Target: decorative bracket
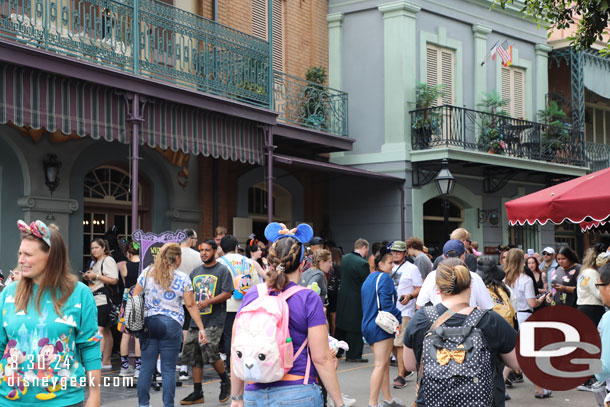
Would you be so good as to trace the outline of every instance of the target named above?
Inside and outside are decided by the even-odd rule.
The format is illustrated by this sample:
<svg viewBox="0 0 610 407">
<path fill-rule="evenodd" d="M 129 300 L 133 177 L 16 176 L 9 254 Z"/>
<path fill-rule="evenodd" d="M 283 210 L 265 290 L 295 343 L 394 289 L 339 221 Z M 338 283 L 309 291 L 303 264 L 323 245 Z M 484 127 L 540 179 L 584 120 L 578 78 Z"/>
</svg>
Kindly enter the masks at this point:
<svg viewBox="0 0 610 407">
<path fill-rule="evenodd" d="M 493 171 L 487 171 L 484 180 L 483 184 L 483 188 L 485 193 L 495 193 L 499 191 L 519 172 L 514 169 L 506 169 L 508 170 L 500 171 L 495 170 Z"/>
<path fill-rule="evenodd" d="M 485 210 L 477 209 L 477 223 L 478 221 L 477 227 L 480 228 L 484 223 L 488 221 L 491 225 L 496 226 L 499 222 L 499 212 L 495 209 L 489 210 Z"/>
<path fill-rule="evenodd" d="M 436 176 L 441 168 L 441 163 L 413 163 L 412 174 L 412 186 L 415 187 L 423 186 L 433 181 Z"/>
</svg>

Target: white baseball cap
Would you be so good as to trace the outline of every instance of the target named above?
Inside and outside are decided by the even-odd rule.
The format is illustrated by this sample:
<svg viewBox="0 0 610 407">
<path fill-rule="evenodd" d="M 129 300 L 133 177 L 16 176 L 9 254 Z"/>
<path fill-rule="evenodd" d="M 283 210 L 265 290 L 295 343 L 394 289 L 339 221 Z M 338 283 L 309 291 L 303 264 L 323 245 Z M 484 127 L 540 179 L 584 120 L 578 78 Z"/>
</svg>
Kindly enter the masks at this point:
<svg viewBox="0 0 610 407">
<path fill-rule="evenodd" d="M 545 249 L 544 247 L 543 253 L 545 252 L 550 254 L 554 254 L 556 250 L 551 247 L 546 247 Z"/>
</svg>

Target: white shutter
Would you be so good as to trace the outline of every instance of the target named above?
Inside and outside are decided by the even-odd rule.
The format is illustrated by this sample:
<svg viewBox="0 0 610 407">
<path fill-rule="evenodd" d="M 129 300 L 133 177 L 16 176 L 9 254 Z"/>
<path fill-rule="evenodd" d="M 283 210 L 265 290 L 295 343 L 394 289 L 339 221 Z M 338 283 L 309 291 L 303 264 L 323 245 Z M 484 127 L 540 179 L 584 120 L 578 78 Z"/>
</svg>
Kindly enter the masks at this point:
<svg viewBox="0 0 610 407">
<path fill-rule="evenodd" d="M 514 99 L 513 108 L 513 117 L 518 118 L 525 118 L 525 97 L 524 90 L 525 86 L 524 79 L 525 76 L 523 71 L 518 69 L 513 69 L 513 101 Z"/>
<path fill-rule="evenodd" d="M 436 105 L 441 105 L 445 104 L 454 105 L 454 53 L 450 50 L 429 45 L 427 45 L 426 64 L 426 84 L 430 86 L 435 86 L 440 84 L 444 85 L 442 89 L 445 95 L 437 101 Z"/>
<path fill-rule="evenodd" d="M 502 98 L 509 99 L 509 103 L 506 109 L 508 114 L 512 117 L 517 118 L 525 118 L 525 72 L 521 69 L 513 67 L 503 67 L 501 70 L 501 92 Z"/>
<path fill-rule="evenodd" d="M 257 37 L 262 39 L 267 40 L 267 0 L 252 0 L 252 34 Z"/>
<path fill-rule="evenodd" d="M 454 101 L 453 92 L 453 52 L 444 50 L 440 52 L 441 56 L 441 70 L 440 75 L 441 83 L 444 85 L 443 90 L 446 93 L 442 99 L 443 104 L 453 105 Z"/>
<path fill-rule="evenodd" d="M 273 16 L 273 65 L 274 69 L 283 72 L 284 70 L 283 56 L 284 54 L 283 50 L 284 44 L 283 31 L 284 33 L 283 24 L 283 0 L 272 0 Z"/>
</svg>

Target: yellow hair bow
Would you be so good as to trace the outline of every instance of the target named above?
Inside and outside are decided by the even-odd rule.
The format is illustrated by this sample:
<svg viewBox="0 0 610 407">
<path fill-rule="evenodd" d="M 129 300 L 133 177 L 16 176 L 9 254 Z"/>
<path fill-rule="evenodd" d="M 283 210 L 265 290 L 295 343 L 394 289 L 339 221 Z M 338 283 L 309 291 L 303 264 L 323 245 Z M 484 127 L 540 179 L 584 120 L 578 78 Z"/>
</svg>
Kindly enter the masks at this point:
<svg viewBox="0 0 610 407">
<path fill-rule="evenodd" d="M 441 366 L 446 365 L 452 359 L 456 361 L 457 363 L 461 364 L 465 361 L 466 350 L 456 350 L 452 351 L 445 348 L 441 349 L 438 349 L 436 355 L 437 360 Z M 460 345 L 459 348 L 463 348 L 463 345 Z"/>
</svg>

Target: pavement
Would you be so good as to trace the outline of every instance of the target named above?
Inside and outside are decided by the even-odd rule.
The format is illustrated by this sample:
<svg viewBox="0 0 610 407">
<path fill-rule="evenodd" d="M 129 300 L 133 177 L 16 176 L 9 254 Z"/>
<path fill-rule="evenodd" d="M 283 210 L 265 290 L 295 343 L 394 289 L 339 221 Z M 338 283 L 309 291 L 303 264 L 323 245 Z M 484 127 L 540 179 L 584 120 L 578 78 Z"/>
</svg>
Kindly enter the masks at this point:
<svg viewBox="0 0 610 407">
<path fill-rule="evenodd" d="M 508 390 L 512 400 L 506 402 L 506 407 L 526 406 L 530 407 L 547 406 L 586 407 L 597 407 L 594 393 L 574 390 L 553 393 L 552 397 L 547 399 L 535 399 L 533 385 L 526 379 L 524 383 L 515 384 L 513 388 Z M 369 358 L 369 363 L 348 363 L 343 359 L 339 360 L 338 377 L 342 392 L 357 400 L 355 406 L 364 407 L 368 406 L 368 394 L 370 374 L 373 369 L 373 356 L 369 347 L 365 345 L 364 358 Z M 115 370 L 106 371 L 102 374 L 108 382 L 109 386 L 102 389 L 102 406 L 114 407 L 137 406 L 137 394 L 135 388 L 128 388 L 118 380 L 119 368 Z M 220 388 L 218 376 L 211 367 L 205 367 L 204 372 L 204 381 L 203 386 L 205 401 L 205 406 L 229 406 L 231 402 L 219 403 L 218 398 Z M 415 397 L 415 378 L 407 380 L 408 385 L 403 389 L 397 389 L 391 388 L 392 397 L 400 398 L 407 407 L 411 407 Z M 192 379 L 176 388 L 175 405 L 180 406 L 180 400 L 193 391 Z M 151 389 L 151 407 L 162 407 L 162 392 Z M 390 378 L 391 382 L 397 375 L 397 367 L 390 367 Z"/>
</svg>

